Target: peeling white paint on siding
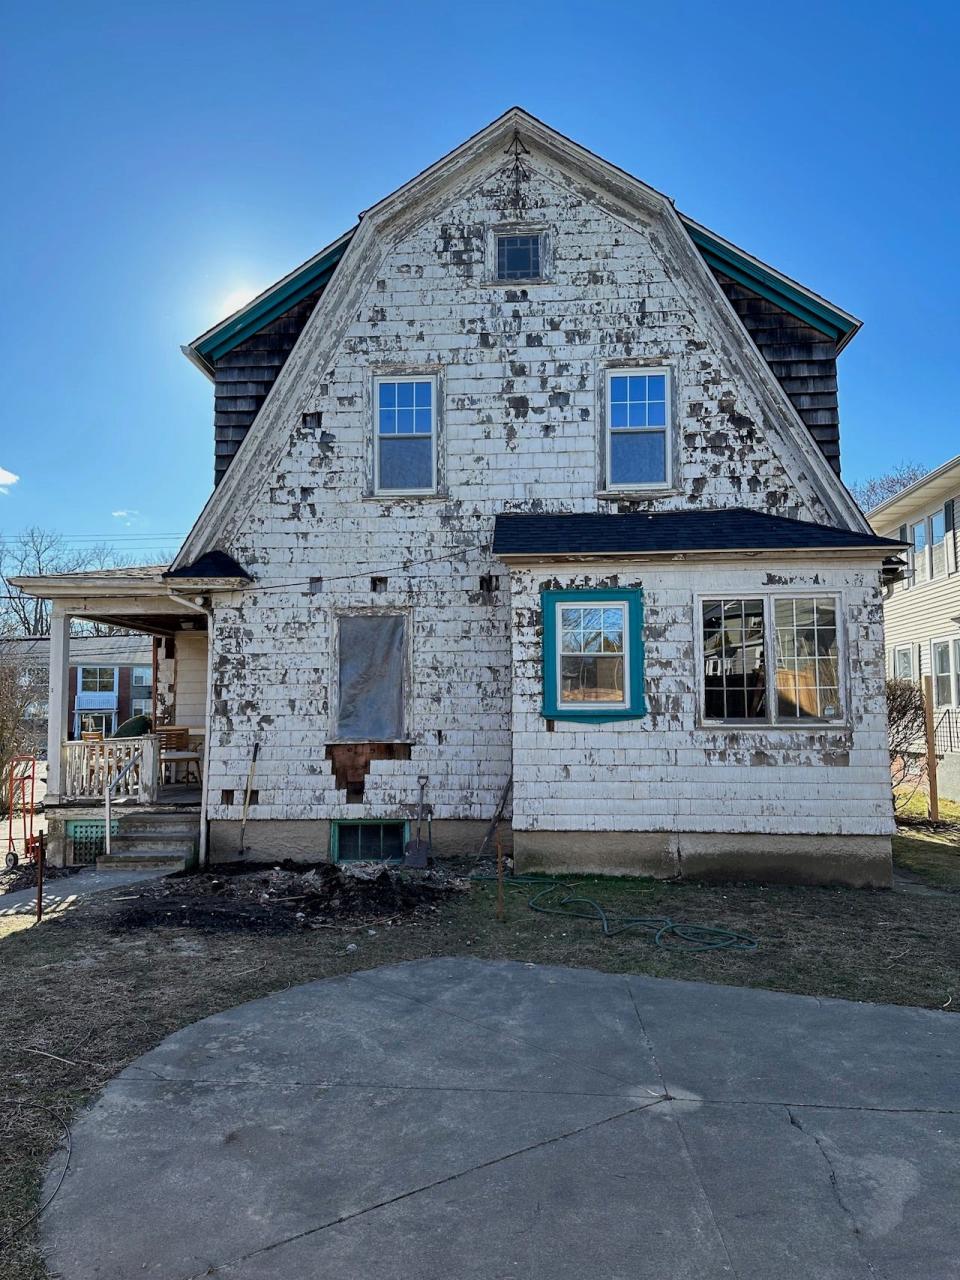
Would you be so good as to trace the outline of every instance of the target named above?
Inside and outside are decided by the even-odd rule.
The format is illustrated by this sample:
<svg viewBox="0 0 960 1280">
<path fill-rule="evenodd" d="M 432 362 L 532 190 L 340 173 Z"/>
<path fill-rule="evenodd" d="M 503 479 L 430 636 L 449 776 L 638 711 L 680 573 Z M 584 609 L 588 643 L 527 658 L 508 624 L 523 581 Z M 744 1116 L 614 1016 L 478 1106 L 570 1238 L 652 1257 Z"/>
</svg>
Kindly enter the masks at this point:
<svg viewBox="0 0 960 1280">
<path fill-rule="evenodd" d="M 416 800 L 418 774 L 429 775 L 428 798 L 439 818 L 488 818 L 514 762 L 519 823 L 570 826 L 613 827 L 680 823 L 686 829 L 775 830 L 888 830 L 877 814 L 883 779 L 882 642 L 875 568 L 822 570 L 847 592 L 858 675 L 854 684 L 855 730 L 758 734 L 695 730 L 690 605 L 695 584 L 717 578 L 690 565 L 646 576 L 652 632 L 646 648 L 653 713 L 643 728 L 609 725 L 547 733 L 539 712 L 539 670 L 530 623 L 510 637 L 519 599 L 527 609 L 538 573 L 517 574 L 512 609 L 509 572 L 488 554 L 495 513 L 505 510 L 607 511 L 598 495 L 602 370 L 611 360 L 667 363 L 673 371 L 678 447 L 678 491 L 631 504 L 637 509 L 745 506 L 827 522 L 828 507 L 756 392 L 735 371 L 714 309 L 684 280 L 656 232 L 631 229 L 533 156 L 521 216 L 510 206 L 513 184 L 490 173 L 396 244 L 382 261 L 330 367 L 303 372 L 304 391 L 280 465 L 224 547 L 254 574 L 258 584 L 215 613 L 210 773 L 211 817 L 239 818 L 241 808 L 216 804 L 222 788 L 241 794 L 254 740 L 260 740 L 257 818 L 393 817 Z M 338 611 L 373 606 L 408 610 L 412 650 L 411 759 L 372 763 L 363 807 L 345 804 L 324 754 L 333 734 L 334 619 Z M 370 498 L 373 375 L 400 370 L 439 373 L 441 496 L 422 499 Z M 488 283 L 483 254 L 489 225 L 525 218 L 550 227 L 554 276 L 545 284 L 513 288 Z M 639 787 L 627 756 L 638 736 L 662 760 Z M 479 596 L 479 578 L 498 573 L 501 587 L 492 602 Z M 760 568 L 733 575 L 749 594 L 758 588 Z M 748 755 L 766 750 L 780 767 L 759 768 Z M 849 763 L 825 764 L 842 738 Z M 371 595 L 373 574 L 388 577 L 386 592 Z M 320 425 L 302 426 L 300 413 L 320 413 Z M 560 751 L 578 775 L 562 776 Z M 318 576 L 324 587 L 313 595 L 307 581 Z"/>
</svg>

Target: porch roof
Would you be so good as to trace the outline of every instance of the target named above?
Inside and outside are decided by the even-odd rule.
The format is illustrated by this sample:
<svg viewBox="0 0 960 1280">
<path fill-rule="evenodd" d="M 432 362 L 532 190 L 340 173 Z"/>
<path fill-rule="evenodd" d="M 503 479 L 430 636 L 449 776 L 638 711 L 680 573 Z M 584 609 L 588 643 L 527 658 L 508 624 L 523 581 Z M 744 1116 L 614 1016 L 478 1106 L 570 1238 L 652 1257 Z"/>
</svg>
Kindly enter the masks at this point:
<svg viewBox="0 0 960 1280">
<path fill-rule="evenodd" d="M 243 590 L 253 579 L 232 557 L 216 549 L 173 574 L 167 565 L 129 566 L 121 568 L 10 578 L 10 584 L 28 595 L 51 600 L 67 614 L 151 634 L 164 635 L 185 627 L 205 630 L 207 623 L 203 602 L 210 594 Z"/>
<path fill-rule="evenodd" d="M 904 549 L 904 543 L 863 532 L 791 519 L 742 508 L 716 510 L 615 514 L 580 513 L 568 514 L 541 514 L 503 513 L 496 518 L 492 553 L 504 559 L 539 560 L 566 556 L 607 557 L 694 554 L 711 555 L 735 553 L 853 553 L 888 559 Z"/>
</svg>

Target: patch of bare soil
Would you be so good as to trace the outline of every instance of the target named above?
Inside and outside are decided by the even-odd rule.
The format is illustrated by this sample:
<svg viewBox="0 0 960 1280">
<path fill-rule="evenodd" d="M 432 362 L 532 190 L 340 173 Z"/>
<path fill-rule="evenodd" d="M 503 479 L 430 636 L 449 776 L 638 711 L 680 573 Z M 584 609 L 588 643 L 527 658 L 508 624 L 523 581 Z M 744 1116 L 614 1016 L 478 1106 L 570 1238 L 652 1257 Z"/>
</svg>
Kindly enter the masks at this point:
<svg viewBox="0 0 960 1280">
<path fill-rule="evenodd" d="M 440 866 L 417 872 L 377 863 L 333 864 L 324 862 L 308 868 L 290 863 L 281 866 L 250 868 L 249 864 L 218 867 L 215 873 L 191 874 L 149 882 L 139 887 L 134 899 L 125 904 L 113 921 L 113 929 L 202 926 L 207 929 L 269 931 L 380 923 L 418 913 L 437 911 L 440 902 L 469 888 L 467 881 Z"/>
</svg>

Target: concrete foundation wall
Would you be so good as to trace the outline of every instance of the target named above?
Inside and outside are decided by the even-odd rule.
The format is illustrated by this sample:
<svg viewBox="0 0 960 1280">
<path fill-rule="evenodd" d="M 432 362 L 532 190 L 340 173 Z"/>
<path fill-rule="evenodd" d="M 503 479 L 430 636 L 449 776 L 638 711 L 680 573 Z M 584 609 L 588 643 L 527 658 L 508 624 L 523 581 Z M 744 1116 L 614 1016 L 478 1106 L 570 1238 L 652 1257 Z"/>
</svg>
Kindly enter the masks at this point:
<svg viewBox="0 0 960 1280">
<path fill-rule="evenodd" d="M 247 823 L 243 844 L 243 858 L 252 861 L 290 860 L 309 862 L 328 860 L 330 856 L 330 822 L 326 820 L 287 820 L 250 818 Z M 436 857 L 467 857 L 477 853 L 488 826 L 488 822 L 476 820 L 440 820 L 432 823 L 433 852 Z M 215 820 L 210 823 L 209 846 L 211 863 L 240 860 L 240 822 L 232 820 Z M 504 853 L 511 853 L 513 846 L 512 835 L 508 824 L 502 824 L 500 834 Z M 400 818 L 410 821 L 410 835 L 415 833 L 415 824 L 411 819 Z M 425 839 L 429 829 L 425 822 L 422 832 Z"/>
<path fill-rule="evenodd" d="M 586 873 L 725 880 L 744 879 L 768 882 L 842 885 L 852 887 L 889 888 L 892 882 L 891 842 L 889 837 L 838 836 L 834 837 L 683 832 L 671 833 L 571 831 L 515 831 L 515 869 L 521 873 Z"/>
<path fill-rule="evenodd" d="M 960 803 L 960 753 L 956 752 L 946 753 L 938 763 L 937 775 L 938 791 L 940 796 L 945 799 Z"/>
</svg>

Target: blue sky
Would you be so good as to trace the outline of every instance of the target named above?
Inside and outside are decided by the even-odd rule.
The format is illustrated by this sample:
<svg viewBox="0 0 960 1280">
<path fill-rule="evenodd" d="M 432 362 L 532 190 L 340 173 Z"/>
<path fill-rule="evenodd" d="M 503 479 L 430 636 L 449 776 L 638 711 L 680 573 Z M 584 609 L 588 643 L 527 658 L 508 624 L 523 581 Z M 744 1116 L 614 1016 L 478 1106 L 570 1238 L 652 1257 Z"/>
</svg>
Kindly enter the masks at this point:
<svg viewBox="0 0 960 1280">
<path fill-rule="evenodd" d="M 367 207 L 515 103 L 672 196 L 680 209 L 863 318 L 866 326 L 840 359 L 843 473 L 851 481 L 905 458 L 932 467 L 960 450 L 952 377 L 960 344 L 960 267 L 951 242 L 958 223 L 956 64 L 960 11 L 948 4 L 602 4 L 319 4 L 246 2 L 43 4 L 6 7 L 0 80 L 5 198 L 0 204 L 5 382 L 0 467 L 21 477 L 0 494 L 0 530 L 9 534 L 36 522 L 79 540 L 101 534 L 146 561 L 185 534 L 209 492 L 212 474 L 212 387 L 178 349 L 231 309 L 230 300 L 266 286 L 340 233 Z"/>
</svg>

